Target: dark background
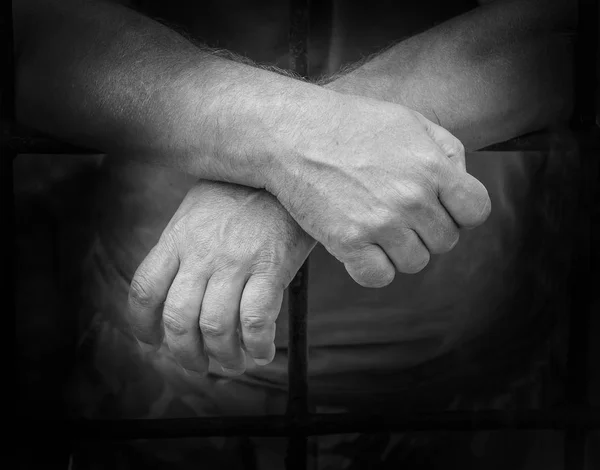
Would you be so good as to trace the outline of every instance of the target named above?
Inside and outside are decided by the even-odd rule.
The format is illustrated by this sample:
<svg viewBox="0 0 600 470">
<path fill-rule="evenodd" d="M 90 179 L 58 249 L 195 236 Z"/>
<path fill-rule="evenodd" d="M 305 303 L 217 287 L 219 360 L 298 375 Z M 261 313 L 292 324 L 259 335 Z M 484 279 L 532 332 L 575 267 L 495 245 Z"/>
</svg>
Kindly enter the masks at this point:
<svg viewBox="0 0 600 470">
<path fill-rule="evenodd" d="M 72 365 L 77 321 L 74 302 L 79 288 L 77 269 L 90 235 L 91 210 L 96 170 L 102 159 L 96 156 L 71 156 L 21 155 L 16 159 L 14 176 L 16 200 L 17 270 L 17 350 L 18 392 L 17 414 L 24 417 L 57 418 L 61 416 L 63 389 Z M 198 38 L 212 45 L 251 55 L 259 61 L 270 62 L 274 51 L 264 51 L 264 44 L 272 42 L 271 34 L 278 37 L 277 65 L 285 67 L 287 63 L 287 23 L 277 20 L 287 17 L 287 2 L 263 1 L 272 13 L 274 27 L 260 32 L 254 44 L 242 43 L 243 29 L 254 26 L 250 6 L 243 6 L 245 13 L 237 15 L 235 19 L 220 15 L 225 20 L 220 24 L 213 21 L 207 9 L 226 10 L 234 6 L 235 2 L 216 2 L 208 7 L 201 2 L 149 1 L 147 9 L 154 15 L 162 18 L 172 16 L 168 9 L 180 9 L 182 18 L 195 19 L 177 25 L 188 31 L 197 28 L 207 31 L 206 36 Z M 385 30 L 398 27 L 406 37 L 474 6 L 474 2 L 462 0 L 415 2 L 410 14 L 393 14 L 401 2 L 353 2 L 355 6 L 348 9 L 344 22 L 349 30 L 368 23 L 367 33 L 352 37 L 352 46 L 343 50 L 334 62 L 339 66 L 376 51 L 386 42 Z M 523 436 L 523 447 L 513 445 L 520 440 L 512 438 L 504 451 L 529 454 L 524 470 L 562 469 L 562 435 L 558 433 L 543 431 L 534 440 L 530 439 L 532 432 L 518 432 Z M 328 72 L 326 48 L 330 40 L 331 11 L 326 1 L 314 2 L 311 43 L 311 71 L 314 77 Z M 23 447 L 20 464 L 24 468 L 37 468 L 43 461 L 46 468 L 52 468 L 64 459 L 63 450 L 57 442 L 50 446 L 39 442 L 29 442 Z M 600 315 L 594 314 L 589 332 L 591 385 L 588 393 L 593 404 L 600 406 Z M 417 468 L 445 468 L 444 455 L 456 448 L 458 441 L 469 438 L 459 432 L 455 438 L 446 440 L 446 448 L 440 448 L 428 464 Z M 598 432 L 589 439 L 589 470 L 600 469 L 600 436 Z M 595 311 L 600 312 L 600 277 L 597 258 L 592 279 L 580 279 L 594 287 Z M 228 41 L 215 41 L 210 30 L 228 30 Z M 504 468 L 488 462 L 484 468 Z M 600 240 L 592 240 L 592 246 L 597 246 Z"/>
</svg>

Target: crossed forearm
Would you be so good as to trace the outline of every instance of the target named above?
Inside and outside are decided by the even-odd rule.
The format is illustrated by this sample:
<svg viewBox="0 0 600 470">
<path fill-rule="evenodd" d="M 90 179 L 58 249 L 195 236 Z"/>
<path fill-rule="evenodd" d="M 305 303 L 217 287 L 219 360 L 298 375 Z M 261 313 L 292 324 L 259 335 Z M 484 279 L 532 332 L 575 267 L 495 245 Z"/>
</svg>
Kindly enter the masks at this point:
<svg viewBox="0 0 600 470">
<path fill-rule="evenodd" d="M 474 150 L 548 127 L 568 118 L 572 107 L 572 47 L 576 18 L 576 2 L 568 0 L 497 0 L 488 5 L 477 8 L 397 44 L 347 73 L 342 73 L 327 85 L 335 91 L 360 95 L 401 104 L 416 110 L 432 121 L 438 123 L 460 139 L 467 150 Z"/>
<path fill-rule="evenodd" d="M 269 169 L 273 160 L 281 160 L 296 152 L 298 130 L 316 129 L 333 93 L 318 86 L 266 70 L 230 60 L 197 46 L 173 30 L 135 11 L 114 2 L 73 0 L 17 0 L 15 4 L 16 80 L 16 108 L 19 121 L 54 137 L 103 152 L 178 169 L 197 177 L 261 187 L 266 187 L 265 171 Z"/>
<path fill-rule="evenodd" d="M 544 129 L 568 117 L 572 104 L 571 75 L 572 33 L 575 20 L 574 2 L 562 0 L 542 2 L 535 0 L 498 1 L 478 8 L 395 45 L 360 65 L 351 65 L 348 70 L 321 82 L 324 87 L 340 93 L 359 95 L 404 105 L 439 123 L 460 138 L 467 149 L 474 150 L 530 132 Z M 230 186 L 227 190 L 235 192 L 237 188 Z"/>
<path fill-rule="evenodd" d="M 567 0 L 517 0 L 497 1 L 453 19 L 402 42 L 321 88 L 252 66 L 229 61 L 198 48 L 177 33 L 127 8 L 102 2 L 40 1 L 23 0 L 16 2 L 17 108 L 21 121 L 57 137 L 114 154 L 120 153 L 183 170 L 201 178 L 231 181 L 261 187 L 261 167 L 293 150 L 294 142 L 277 142 L 269 148 L 258 129 L 268 129 L 271 135 L 294 136 L 298 128 L 314 127 L 322 110 L 306 117 L 306 110 L 318 108 L 328 101 L 324 89 L 397 103 L 416 110 L 451 131 L 471 150 L 548 126 L 569 114 L 571 103 L 570 32 L 575 21 L 574 3 Z"/>
<path fill-rule="evenodd" d="M 236 330 L 239 321 L 245 352 L 259 364 L 269 363 L 274 357 L 274 323 L 280 308 L 283 290 L 315 244 L 275 198 L 265 191 L 211 182 L 200 182 L 188 194 L 156 245 L 138 269 L 131 284 L 129 309 L 134 335 L 143 342 L 158 347 L 164 339 L 182 366 L 202 371 L 202 343 L 206 352 L 228 371 L 238 373 L 244 370 L 244 356 Z M 409 106 L 427 116 L 441 116 L 443 124 L 462 136 L 469 147 L 473 148 L 521 133 L 523 129 L 547 125 L 534 119 L 541 114 L 538 107 L 510 130 L 501 127 L 503 120 L 511 119 L 519 107 L 539 104 L 519 101 L 519 95 L 502 97 L 512 102 L 510 106 L 495 102 L 511 84 L 518 86 L 519 66 L 503 80 L 497 80 L 498 69 L 481 65 L 480 58 L 458 47 L 449 52 L 442 39 L 435 42 L 436 35 L 444 38 L 442 27 L 401 44 L 324 87 L 353 95 L 361 94 Z M 497 54 L 497 61 L 516 53 L 517 48 L 506 41 Z M 401 229 L 394 231 L 395 247 L 401 250 L 409 245 L 403 237 L 408 231 Z M 356 278 L 374 271 L 364 264 L 356 270 L 345 261 L 349 274 Z M 447 89 L 441 85 L 451 88 L 463 98 L 459 106 L 448 102 Z M 492 90 L 475 93 L 480 80 Z M 378 278 L 371 288 L 391 282 L 390 278 Z M 354 245 L 350 255 L 356 258 L 364 244 Z M 411 182 L 399 176 L 401 182 L 414 189 L 418 176 Z M 408 171 L 423 160 L 419 158 L 404 166 Z M 396 132 L 393 127 L 384 130 L 371 128 L 381 134 Z M 403 272 L 413 272 L 423 267 L 414 264 Z M 388 170 L 395 166 L 399 159 L 386 161 Z M 333 150 L 335 158 L 346 158 L 346 154 Z M 350 224 L 336 224 L 352 234 Z M 471 46 L 482 44 L 482 39 L 475 37 Z M 453 28 L 465 28 L 460 19 Z M 403 256 L 396 256 L 396 266 L 404 260 Z M 356 186 L 359 202 L 364 193 Z M 490 102 L 484 101 L 487 96 L 496 97 Z M 304 200 L 308 192 L 298 191 Z M 344 186 L 333 185 L 340 193 Z M 476 16 L 467 21 L 483 21 Z M 439 62 L 436 69 L 428 61 Z M 394 250 L 386 252 L 393 260 Z M 480 9 L 480 13 L 486 18 L 486 10 Z M 480 118 L 486 122 L 481 125 L 476 123 Z M 532 51 L 531 61 L 537 57 Z"/>
<path fill-rule="evenodd" d="M 23 122 L 59 138 L 109 153 L 171 166 L 203 179 L 229 182 L 269 190 L 308 234 L 325 245 L 345 265 L 352 276 L 363 285 L 376 286 L 391 282 L 395 269 L 412 272 L 428 263 L 430 252 L 450 250 L 458 236 L 458 228 L 478 226 L 487 218 L 491 205 L 484 186 L 465 172 L 464 147 L 452 134 L 407 107 L 356 95 L 345 95 L 323 87 L 208 53 L 168 28 L 125 7 L 98 0 L 18 0 L 16 9 L 17 101 L 18 116 Z M 400 248 L 390 238 L 390 224 L 405 235 L 406 243 Z M 428 212 L 421 217 L 407 218 L 412 211 Z M 381 245 L 388 245 L 389 258 L 382 252 Z"/>
</svg>

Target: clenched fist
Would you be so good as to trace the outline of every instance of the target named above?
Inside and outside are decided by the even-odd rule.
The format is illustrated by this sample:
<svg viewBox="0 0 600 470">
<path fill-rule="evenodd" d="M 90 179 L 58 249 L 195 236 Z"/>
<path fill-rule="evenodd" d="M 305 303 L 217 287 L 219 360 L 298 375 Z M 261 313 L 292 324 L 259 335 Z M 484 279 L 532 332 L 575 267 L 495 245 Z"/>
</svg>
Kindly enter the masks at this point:
<svg viewBox="0 0 600 470">
<path fill-rule="evenodd" d="M 364 287 L 382 287 L 392 282 L 396 270 L 406 273 L 418 273 L 428 262 L 431 254 L 448 252 L 458 241 L 460 228 L 472 228 L 484 222 L 492 209 L 485 186 L 466 172 L 463 146 L 455 137 L 420 114 L 402 106 L 355 96 L 336 95 L 324 106 L 319 125 L 299 127 L 291 131 L 296 137 L 294 151 L 287 156 L 273 160 L 266 188 L 273 193 L 304 230 L 319 242 L 344 265 L 354 280 Z"/>
<path fill-rule="evenodd" d="M 213 358 L 228 374 L 244 373 L 246 352 L 259 366 L 271 362 L 275 354 L 275 321 L 280 310 L 284 291 L 316 243 L 296 223 L 269 192 L 230 184 L 201 181 L 189 191 L 154 247 L 136 271 L 130 287 L 128 319 L 135 337 L 145 344 L 157 349 L 164 341 L 181 366 L 189 370 L 203 372 L 207 370 L 207 356 Z"/>
</svg>

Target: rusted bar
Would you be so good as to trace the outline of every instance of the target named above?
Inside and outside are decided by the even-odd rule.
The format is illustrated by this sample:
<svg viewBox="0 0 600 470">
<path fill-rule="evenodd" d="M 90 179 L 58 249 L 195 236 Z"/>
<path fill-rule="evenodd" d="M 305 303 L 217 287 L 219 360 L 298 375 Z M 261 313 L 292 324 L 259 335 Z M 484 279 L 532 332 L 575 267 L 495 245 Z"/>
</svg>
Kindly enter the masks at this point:
<svg viewBox="0 0 600 470">
<path fill-rule="evenodd" d="M 10 149 L 15 154 L 54 154 L 58 155 L 73 154 L 88 155 L 86 154 L 96 155 L 104 153 L 91 149 L 83 148 L 79 147 L 47 137 L 43 136 L 22 127 L 16 126 L 9 122 L 3 121 L 1 135 L 3 149 L 4 148 Z"/>
<path fill-rule="evenodd" d="M 588 332 L 591 324 L 592 292 L 583 279 L 592 279 L 591 261 L 593 245 L 591 237 L 593 227 L 592 220 L 595 180 L 594 175 L 598 167 L 598 158 L 584 142 L 578 142 L 582 176 L 579 185 L 579 218 L 575 233 L 577 247 L 570 274 L 571 298 L 569 317 L 569 342 L 567 364 L 566 401 L 569 405 L 584 406 L 588 405 L 589 369 L 590 352 Z M 600 14 L 598 0 L 578 0 L 578 21 L 574 68 L 575 102 L 572 126 L 574 130 L 588 130 L 591 136 L 597 136 L 595 98 L 597 91 L 597 69 L 599 32 L 598 19 Z M 586 430 L 574 423 L 565 430 L 564 468 L 570 470 L 585 470 Z"/>
<path fill-rule="evenodd" d="M 290 24 L 289 39 L 290 69 L 302 77 L 307 78 L 309 74 L 308 65 L 308 45 L 309 23 L 309 16 L 310 0 L 290 0 Z"/>
<path fill-rule="evenodd" d="M 479 150 L 489 152 L 547 152 L 552 148 L 556 148 L 556 144 L 566 139 L 565 130 L 551 132 L 535 132 L 506 141 L 491 145 Z M 586 141 L 587 135 L 582 132 L 581 137 L 583 141 Z M 569 140 L 572 140 L 572 134 L 569 132 Z"/>
<path fill-rule="evenodd" d="M 547 410 L 491 410 L 391 413 L 370 415 L 363 413 L 308 414 L 304 421 L 291 426 L 287 416 L 209 417 L 157 420 L 81 420 L 57 422 L 25 420 L 19 428 L 31 439 L 42 438 L 47 440 L 49 436 L 56 436 L 56 426 L 63 426 L 74 439 L 95 440 L 157 439 L 212 436 L 267 436 L 320 435 L 350 433 L 436 431 L 519 430 L 545 429 L 550 430 L 562 430 L 568 427 L 575 427 L 579 429 L 600 429 L 600 408 L 573 407 Z"/>
<path fill-rule="evenodd" d="M 2 290 L 4 306 L 8 311 L 4 317 L 9 316 L 9 331 L 15 332 L 14 324 L 16 320 L 15 297 L 15 270 L 14 255 L 15 251 L 14 224 L 13 160 L 14 154 L 10 148 L 0 143 L 1 176 L 2 230 L 12 244 L 4 246 L 2 270 L 9 275 L 2 278 Z M 14 120 L 14 46 L 12 12 L 12 2 L 2 2 L 0 14 L 0 28 L 3 66 L 1 74 L 0 103 L 0 114 L 3 121 L 10 122 Z"/>
<path fill-rule="evenodd" d="M 600 92 L 598 88 L 598 62 L 600 58 L 599 51 L 599 24 L 600 6 L 598 0 L 578 0 L 578 22 L 575 46 L 574 79 L 575 88 L 574 101 L 574 110 L 572 126 L 575 130 L 592 128 L 596 125 L 597 113 L 595 100 L 596 94 Z"/>
<path fill-rule="evenodd" d="M 3 123 L 1 136 L 3 147 L 9 148 L 17 154 L 88 154 L 95 155 L 104 153 L 97 150 L 79 147 L 55 140 L 41 135 L 23 127 L 12 127 L 7 123 Z M 550 142 L 555 139 L 555 133 L 539 132 L 520 137 L 492 145 L 479 150 L 482 151 L 505 152 L 519 151 L 547 151 L 551 146 Z M 589 133 L 580 133 L 579 139 L 585 147 L 589 137 Z"/>
<path fill-rule="evenodd" d="M 288 356 L 288 396 L 286 420 L 290 430 L 285 465 L 287 470 L 307 470 L 308 438 L 301 430 L 305 424 L 308 413 L 308 350 L 307 329 L 308 291 L 308 258 L 290 285 L 288 292 L 289 311 Z M 308 78 L 308 51 L 309 17 L 310 0 L 290 0 L 290 21 L 289 40 L 290 68 L 301 77 Z"/>
<path fill-rule="evenodd" d="M 594 291 L 590 287 L 588 280 L 593 279 L 592 264 L 594 244 L 592 241 L 592 214 L 594 210 L 594 175 L 598 175 L 598 155 L 593 153 L 590 147 L 586 148 L 578 141 L 582 177 L 579 182 L 579 189 L 577 209 L 579 213 L 574 232 L 575 240 L 566 241 L 576 247 L 569 276 L 570 292 L 567 367 L 565 390 L 565 398 L 568 405 L 581 406 L 589 405 L 588 392 L 590 384 L 590 360 L 589 331 L 591 324 Z M 586 431 L 578 426 L 567 427 L 565 434 L 564 468 L 570 470 L 585 470 L 585 453 Z M 598 136 L 599 132 L 589 132 Z"/>
<path fill-rule="evenodd" d="M 2 263 L 2 269 L 4 273 L 2 277 L 2 292 L 4 315 L 7 331 L 14 335 L 16 330 L 16 301 L 15 297 L 16 273 L 15 253 L 16 243 L 14 226 L 13 160 L 14 156 L 10 149 L 0 143 L 0 180 L 1 214 L 3 239 L 8 241 L 7 245 L 3 244 Z M 4 1 L 0 7 L 0 41 L 2 49 L 2 58 L 3 66 L 0 73 L 0 118 L 8 120 L 14 120 L 14 49 L 12 6 L 12 2 Z M 8 425 L 14 430 L 17 426 L 9 421 Z M 14 396 L 12 401 L 18 403 L 18 397 Z M 22 444 L 17 441 L 13 445 Z M 17 377 L 12 378 L 18 383 Z M 13 366 L 12 371 L 16 371 Z"/>
<path fill-rule="evenodd" d="M 0 27 L 2 46 L 2 59 L 3 65 L 1 77 L 1 93 L 0 98 L 1 116 L 3 121 L 13 122 L 15 114 L 14 105 L 14 48 L 12 2 L 2 2 L 0 13 Z"/>
<path fill-rule="evenodd" d="M 307 466 L 308 443 L 307 436 L 300 431 L 308 416 L 308 383 L 307 379 L 308 355 L 307 322 L 308 296 L 308 286 L 309 260 L 307 260 L 298 272 L 289 287 L 288 295 L 289 305 L 289 311 L 288 383 L 287 422 L 295 432 L 291 432 L 286 457 L 286 470 L 294 469 L 305 470 Z"/>
<path fill-rule="evenodd" d="M 564 470 L 585 470 L 586 466 L 585 462 L 586 458 L 586 440 L 587 430 L 579 427 L 570 426 L 565 433 L 564 456 Z"/>
</svg>

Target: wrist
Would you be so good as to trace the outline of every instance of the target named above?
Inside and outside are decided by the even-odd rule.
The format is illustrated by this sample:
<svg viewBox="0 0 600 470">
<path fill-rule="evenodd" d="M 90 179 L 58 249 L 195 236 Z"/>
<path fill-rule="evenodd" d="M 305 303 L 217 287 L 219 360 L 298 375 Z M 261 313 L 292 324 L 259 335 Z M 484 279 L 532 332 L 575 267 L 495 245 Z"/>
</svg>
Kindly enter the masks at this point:
<svg viewBox="0 0 600 470">
<path fill-rule="evenodd" d="M 310 134 L 322 128 L 324 116 L 331 107 L 335 93 L 315 85 L 261 69 L 223 60 L 219 65 L 219 73 L 212 74 L 212 78 L 204 82 L 201 87 L 202 105 L 197 107 L 194 123 L 201 123 L 201 138 L 211 169 L 206 177 L 217 180 L 226 181 L 257 188 L 276 188 L 280 181 L 281 171 L 292 172 Z"/>
</svg>

